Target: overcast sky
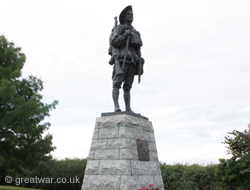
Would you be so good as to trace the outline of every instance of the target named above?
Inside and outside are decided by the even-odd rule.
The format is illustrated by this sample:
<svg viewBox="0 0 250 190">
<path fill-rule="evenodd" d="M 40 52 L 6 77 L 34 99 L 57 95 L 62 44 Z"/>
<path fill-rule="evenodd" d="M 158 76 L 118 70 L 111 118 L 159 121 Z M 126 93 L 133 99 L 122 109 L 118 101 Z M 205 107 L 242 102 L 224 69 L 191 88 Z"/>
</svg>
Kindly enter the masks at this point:
<svg viewBox="0 0 250 190">
<path fill-rule="evenodd" d="M 142 55 L 145 59 L 145 66 L 141 84 L 137 84 L 137 76 L 131 92 L 132 109 L 136 112 L 148 117 L 154 126 L 159 159 L 169 164 L 179 163 L 198 164 L 218 163 L 218 158 L 228 158 L 225 146 L 222 142 L 227 133 L 235 129 L 242 131 L 247 128 L 250 120 L 250 0 L 233 0 L 157 0 L 153 1 L 145 0 L 122 1 L 112 0 L 72 0 L 68 1 L 62 0 L 0 0 L 1 4 L 0 18 L 0 35 L 3 34 L 26 54 L 27 60 L 24 66 L 22 78 L 33 74 L 44 81 L 43 102 L 50 103 L 54 100 L 59 100 L 59 104 L 56 109 L 51 112 L 51 117 L 47 119 L 51 124 L 49 131 L 53 136 L 53 143 L 57 148 L 53 154 L 54 158 L 86 158 L 89 151 L 96 118 L 100 116 L 102 112 L 113 112 L 113 104 L 111 96 L 112 84 L 111 76 L 112 68 L 108 63 L 109 57 L 108 53 L 109 35 L 114 23 L 114 17 L 119 15 L 123 8 L 129 5 L 133 5 L 134 17 L 133 26 L 140 32 L 143 42 Z M 121 107 L 124 111 L 124 105 L 122 97 L 120 97 Z"/>
</svg>

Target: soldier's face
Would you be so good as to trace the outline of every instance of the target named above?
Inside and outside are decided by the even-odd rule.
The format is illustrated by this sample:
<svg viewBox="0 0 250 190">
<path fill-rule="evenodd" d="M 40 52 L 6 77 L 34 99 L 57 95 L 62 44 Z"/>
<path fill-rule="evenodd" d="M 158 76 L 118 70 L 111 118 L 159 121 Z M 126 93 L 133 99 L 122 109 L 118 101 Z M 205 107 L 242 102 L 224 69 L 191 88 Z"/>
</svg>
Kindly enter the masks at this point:
<svg viewBox="0 0 250 190">
<path fill-rule="evenodd" d="M 124 17 L 124 21 L 133 22 L 133 12 L 130 10 L 128 10 L 125 15 Z"/>
</svg>

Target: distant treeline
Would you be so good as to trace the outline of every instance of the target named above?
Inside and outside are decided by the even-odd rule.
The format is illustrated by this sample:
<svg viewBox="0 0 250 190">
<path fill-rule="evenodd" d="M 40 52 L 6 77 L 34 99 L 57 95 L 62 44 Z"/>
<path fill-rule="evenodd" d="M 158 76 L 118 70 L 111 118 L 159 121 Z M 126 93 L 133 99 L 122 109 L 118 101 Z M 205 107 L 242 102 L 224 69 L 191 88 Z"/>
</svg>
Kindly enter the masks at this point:
<svg viewBox="0 0 250 190">
<path fill-rule="evenodd" d="M 218 164 L 203 166 L 195 164 L 191 165 L 185 165 L 181 164 L 169 165 L 165 163 L 160 164 L 164 184 L 166 190 L 250 190 L 249 173 L 241 174 L 237 170 L 237 162 L 233 167 L 232 163 L 227 163 L 227 160 L 222 159 L 220 164 Z M 86 167 L 87 159 L 75 159 L 55 160 L 53 159 L 46 162 L 41 162 L 37 167 L 32 170 L 23 169 L 22 171 L 9 170 L 7 175 L 12 176 L 13 180 L 12 185 L 18 185 L 24 187 L 30 187 L 43 189 L 60 190 L 80 190 L 83 181 L 85 168 Z M 23 177 L 35 180 L 47 180 L 46 183 L 34 183 L 34 181 L 30 181 L 30 183 L 24 183 L 24 179 L 21 181 Z M 4 179 L 6 177 L 0 174 L 1 180 L 1 184 L 5 184 Z M 57 183 L 55 179 L 59 179 L 61 183 Z M 52 179 L 55 181 L 50 181 Z"/>
</svg>

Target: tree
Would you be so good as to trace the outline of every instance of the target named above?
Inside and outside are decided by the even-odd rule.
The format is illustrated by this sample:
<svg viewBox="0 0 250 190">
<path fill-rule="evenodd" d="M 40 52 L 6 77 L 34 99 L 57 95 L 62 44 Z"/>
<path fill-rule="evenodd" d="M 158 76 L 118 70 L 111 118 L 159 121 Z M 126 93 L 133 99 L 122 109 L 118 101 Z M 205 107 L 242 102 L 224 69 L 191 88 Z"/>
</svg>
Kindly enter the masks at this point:
<svg viewBox="0 0 250 190">
<path fill-rule="evenodd" d="M 250 133 L 245 130 L 242 132 L 235 130 L 232 132 L 227 133 L 233 136 L 226 136 L 225 139 L 224 143 L 228 145 L 227 150 L 228 154 L 230 154 L 233 156 L 229 159 L 221 159 L 216 172 L 217 177 L 220 179 L 220 189 L 226 190 L 230 189 L 231 190 L 241 190 L 250 189 L 250 137 Z"/>
<path fill-rule="evenodd" d="M 229 136 L 225 137 L 225 144 L 228 144 L 228 154 L 231 154 L 233 159 L 241 159 L 245 157 L 249 163 L 250 161 L 250 133 L 245 130 L 242 132 L 235 130 L 232 132 L 227 133 L 234 136 L 233 137 Z"/>
<path fill-rule="evenodd" d="M 39 92 L 43 90 L 43 81 L 33 76 L 30 76 L 26 79 L 19 79 L 21 75 L 21 69 L 22 69 L 26 59 L 25 55 L 21 52 L 21 48 L 14 46 L 14 43 L 8 41 L 2 34 L 0 37 L 0 152 L 0 174 L 5 175 L 6 169 L 12 169 L 31 168 L 41 161 L 46 160 L 51 158 L 50 154 L 55 148 L 52 144 L 52 134 L 43 135 L 49 129 L 50 123 L 40 123 L 49 115 L 49 111 L 56 108 L 55 107 L 58 101 L 54 101 L 50 104 L 41 103 L 42 96 Z"/>
</svg>

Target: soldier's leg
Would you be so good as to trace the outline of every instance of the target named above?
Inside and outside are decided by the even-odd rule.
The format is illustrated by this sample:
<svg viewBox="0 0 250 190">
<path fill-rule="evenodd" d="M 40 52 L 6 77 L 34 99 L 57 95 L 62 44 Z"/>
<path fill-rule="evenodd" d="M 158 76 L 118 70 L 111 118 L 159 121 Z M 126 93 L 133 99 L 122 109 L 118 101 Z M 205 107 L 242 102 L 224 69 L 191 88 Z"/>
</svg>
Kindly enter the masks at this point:
<svg viewBox="0 0 250 190">
<path fill-rule="evenodd" d="M 121 87 L 122 83 L 124 79 L 124 75 L 123 74 L 119 75 L 117 75 L 113 74 L 113 85 L 112 96 L 114 104 L 114 111 L 116 112 L 120 112 L 121 110 L 119 104 L 119 90 Z"/>
<path fill-rule="evenodd" d="M 125 107 L 127 112 L 132 112 L 133 114 L 133 112 L 130 105 L 130 99 L 131 101 L 130 97 L 131 99 L 130 94 L 130 90 L 126 91 L 124 89 L 124 95 Z"/>
<path fill-rule="evenodd" d="M 133 81 L 134 81 L 135 69 L 136 69 L 134 65 L 131 65 L 129 68 L 129 70 L 124 81 L 123 89 L 124 91 L 124 99 L 125 103 L 126 111 L 134 113 L 131 108 L 131 100 L 130 91 L 132 87 Z"/>
<path fill-rule="evenodd" d="M 114 111 L 116 112 L 120 112 L 121 111 L 118 100 L 119 98 L 119 88 L 113 88 L 112 92 L 112 96 L 114 104 Z"/>
</svg>

